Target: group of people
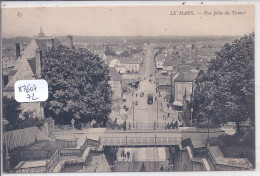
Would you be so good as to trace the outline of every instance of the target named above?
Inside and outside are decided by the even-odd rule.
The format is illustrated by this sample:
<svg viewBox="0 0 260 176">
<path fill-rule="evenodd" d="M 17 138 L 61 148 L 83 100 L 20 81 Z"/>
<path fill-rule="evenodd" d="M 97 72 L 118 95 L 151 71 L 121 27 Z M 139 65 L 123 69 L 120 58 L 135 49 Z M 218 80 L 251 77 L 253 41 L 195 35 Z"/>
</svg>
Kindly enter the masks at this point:
<svg viewBox="0 0 260 176">
<path fill-rule="evenodd" d="M 160 171 L 170 171 L 170 167 L 168 167 L 164 168 L 161 164 Z"/>
<path fill-rule="evenodd" d="M 129 161 L 131 157 L 131 153 L 132 152 L 128 151 L 127 152 L 123 149 L 120 154 L 120 158 L 121 157 L 123 161 L 126 160 L 128 160 Z M 132 153 L 132 157 L 134 157 L 134 153 Z"/>
</svg>

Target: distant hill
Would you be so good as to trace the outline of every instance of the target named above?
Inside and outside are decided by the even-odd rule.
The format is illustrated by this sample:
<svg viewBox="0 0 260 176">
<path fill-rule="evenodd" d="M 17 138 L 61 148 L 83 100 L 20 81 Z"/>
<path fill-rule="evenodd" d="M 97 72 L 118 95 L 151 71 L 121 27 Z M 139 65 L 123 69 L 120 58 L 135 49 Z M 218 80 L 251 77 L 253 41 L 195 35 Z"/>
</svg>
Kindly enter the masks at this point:
<svg viewBox="0 0 260 176">
<path fill-rule="evenodd" d="M 15 52 L 16 50 L 16 43 L 20 43 L 21 47 L 20 45 L 21 53 L 27 45 L 32 39 L 33 38 L 25 37 L 16 37 L 14 38 L 2 38 L 2 57 L 5 58 L 3 57 L 8 57 L 15 58 L 16 56 Z"/>
<path fill-rule="evenodd" d="M 134 43 L 138 44 L 145 43 L 151 43 L 149 42 L 156 43 L 166 43 L 171 42 L 175 43 L 180 42 L 184 42 L 211 41 L 213 40 L 217 42 L 230 42 L 240 37 L 241 36 L 160 36 L 156 37 L 152 36 L 153 37 L 145 36 L 74 36 L 74 42 L 84 43 L 87 42 L 93 43 L 91 42 L 102 43 L 122 43 L 125 41 L 128 43 Z M 66 36 L 59 36 L 58 38 L 62 43 L 66 42 Z"/>
<path fill-rule="evenodd" d="M 27 43 L 31 41 L 32 39 L 33 38 L 25 37 L 16 37 L 14 38 L 2 38 L 2 41 L 3 45 L 10 45 L 14 44 L 15 46 L 15 43 Z"/>
</svg>

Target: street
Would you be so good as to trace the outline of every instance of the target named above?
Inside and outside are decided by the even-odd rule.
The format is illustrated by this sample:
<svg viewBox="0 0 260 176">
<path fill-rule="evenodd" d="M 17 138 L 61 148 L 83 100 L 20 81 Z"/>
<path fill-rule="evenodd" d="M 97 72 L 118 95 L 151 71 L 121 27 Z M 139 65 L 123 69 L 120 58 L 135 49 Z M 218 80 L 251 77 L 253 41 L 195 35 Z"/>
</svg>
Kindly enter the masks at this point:
<svg viewBox="0 0 260 176">
<path fill-rule="evenodd" d="M 167 103 L 162 96 L 160 98 L 158 92 L 156 92 L 155 71 L 155 67 L 153 59 L 153 55 L 152 50 L 150 45 L 146 45 L 146 53 L 145 57 L 144 64 L 141 68 L 140 75 L 141 81 L 140 81 L 138 89 L 136 93 L 132 93 L 126 94 L 128 101 L 133 102 L 131 108 L 130 112 L 127 116 L 126 120 L 127 124 L 127 128 L 129 129 L 129 122 L 130 124 L 130 129 L 134 127 L 138 129 L 152 129 L 156 127 L 161 126 L 165 127 L 166 124 L 170 123 L 174 123 L 176 120 L 176 115 L 172 115 L 175 113 L 170 109 L 172 108 L 167 108 Z M 153 97 L 153 103 L 148 105 L 147 101 L 147 97 L 150 93 Z"/>
</svg>

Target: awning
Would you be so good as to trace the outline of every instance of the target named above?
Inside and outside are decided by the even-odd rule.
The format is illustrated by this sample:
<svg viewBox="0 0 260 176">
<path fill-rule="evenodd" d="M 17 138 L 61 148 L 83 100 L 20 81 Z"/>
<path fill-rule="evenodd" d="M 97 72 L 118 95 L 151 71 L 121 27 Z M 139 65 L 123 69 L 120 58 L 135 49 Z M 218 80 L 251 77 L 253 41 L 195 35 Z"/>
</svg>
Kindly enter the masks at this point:
<svg viewBox="0 0 260 176">
<path fill-rule="evenodd" d="M 181 101 L 175 101 L 174 100 L 173 105 L 178 106 L 183 106 L 183 102 Z"/>
</svg>

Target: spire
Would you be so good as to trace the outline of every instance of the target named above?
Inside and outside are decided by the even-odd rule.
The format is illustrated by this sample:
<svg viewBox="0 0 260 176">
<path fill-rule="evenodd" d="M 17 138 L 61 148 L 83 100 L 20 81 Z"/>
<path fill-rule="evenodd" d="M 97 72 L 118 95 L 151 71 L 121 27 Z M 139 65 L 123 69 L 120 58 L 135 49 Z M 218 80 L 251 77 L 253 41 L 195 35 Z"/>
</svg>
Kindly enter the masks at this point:
<svg viewBox="0 0 260 176">
<path fill-rule="evenodd" d="M 45 36 L 45 33 L 43 33 L 42 25 L 40 28 L 40 34 L 39 32 L 38 36 L 41 37 Z"/>
<path fill-rule="evenodd" d="M 43 33 L 43 30 L 41 25 L 40 32 L 41 33 Z"/>
</svg>

